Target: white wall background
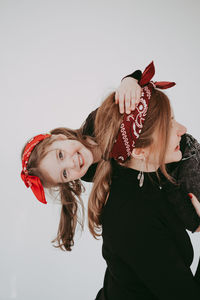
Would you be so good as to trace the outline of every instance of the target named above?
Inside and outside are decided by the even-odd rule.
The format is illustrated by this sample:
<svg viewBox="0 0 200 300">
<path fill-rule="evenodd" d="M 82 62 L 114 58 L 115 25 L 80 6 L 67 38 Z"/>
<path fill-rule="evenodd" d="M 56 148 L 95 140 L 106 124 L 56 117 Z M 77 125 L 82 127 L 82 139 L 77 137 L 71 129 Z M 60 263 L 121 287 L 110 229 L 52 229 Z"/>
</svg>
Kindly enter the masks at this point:
<svg viewBox="0 0 200 300">
<path fill-rule="evenodd" d="M 97 107 L 106 94 L 117 87 L 122 77 L 138 68 L 144 69 L 147 64 L 154 60 L 156 68 L 155 80 L 173 80 L 177 82 L 177 86 L 167 92 L 172 101 L 177 120 L 186 125 L 189 132 L 199 139 L 199 114 L 200 108 L 199 92 L 200 44 L 199 40 L 200 32 L 200 2 L 196 0 L 154 0 L 148 1 L 140 0 L 106 1 L 29 0 L 0 0 L 0 52 L 1 146 L 0 168 L 1 184 L 0 235 L 0 299 L 35 300 L 59 300 L 63 299 L 78 300 L 94 299 L 103 282 L 105 264 L 101 256 L 101 241 L 96 241 L 91 237 L 86 229 L 82 235 L 78 234 L 73 252 L 69 253 L 53 248 L 50 243 L 56 234 L 59 217 L 59 205 L 54 204 L 42 205 L 34 197 L 30 190 L 26 189 L 19 175 L 21 170 L 20 153 L 25 141 L 34 135 L 59 126 L 63 126 L 75 128 L 79 127 L 90 111 Z M 195 251 L 195 258 L 191 270 L 195 270 L 200 250 L 198 233 L 191 236 Z M 84 198 L 86 204 L 90 186 Z"/>
</svg>

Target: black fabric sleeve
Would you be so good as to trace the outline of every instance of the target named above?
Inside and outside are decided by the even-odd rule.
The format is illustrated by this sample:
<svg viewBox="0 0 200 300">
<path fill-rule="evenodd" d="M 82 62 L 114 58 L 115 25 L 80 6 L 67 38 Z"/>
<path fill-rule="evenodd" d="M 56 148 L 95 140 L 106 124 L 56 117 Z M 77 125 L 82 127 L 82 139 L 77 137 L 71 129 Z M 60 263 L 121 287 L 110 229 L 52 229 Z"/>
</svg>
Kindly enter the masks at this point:
<svg viewBox="0 0 200 300">
<path fill-rule="evenodd" d="M 200 200 L 199 194 L 200 192 L 200 164 L 198 161 L 198 156 L 194 157 L 193 151 L 193 147 L 198 151 L 198 143 L 192 136 L 188 134 L 184 134 L 181 138 L 180 147 L 183 157 L 192 157 L 189 159 L 180 161 L 167 164 L 167 171 L 180 185 L 181 192 L 179 192 L 177 187 L 169 182 L 167 183 L 168 187 L 167 188 L 170 193 L 169 202 L 172 203 L 177 214 L 184 224 L 186 228 L 192 232 L 196 231 L 200 224 L 200 218 L 197 213 L 188 195 L 189 192 L 191 192 Z M 187 140 L 189 140 L 191 144 L 189 148 Z"/>
<path fill-rule="evenodd" d="M 122 78 L 122 81 L 124 78 L 131 77 L 135 79 L 138 80 L 138 83 L 141 79 L 142 75 L 142 71 L 141 70 L 137 70 L 132 73 Z"/>
<path fill-rule="evenodd" d="M 97 167 L 97 165 L 99 164 L 95 163 L 91 165 L 88 169 L 85 175 L 81 177 L 81 181 L 82 180 L 86 182 L 93 182 L 93 180 Z"/>
<path fill-rule="evenodd" d="M 180 148 L 180 149 L 182 153 L 182 160 L 178 162 L 174 162 L 170 164 L 166 165 L 169 172 L 169 174 L 177 180 L 177 182 L 181 183 L 185 188 L 188 193 L 192 193 L 196 196 L 200 203 L 200 145 L 196 139 L 190 134 L 186 133 L 181 137 Z"/>
<path fill-rule="evenodd" d="M 96 115 L 98 108 L 96 109 L 89 114 L 85 121 L 82 125 L 81 127 L 82 129 L 82 134 L 85 135 L 93 137 L 95 136 L 94 133 L 94 124 L 96 116 Z"/>
<path fill-rule="evenodd" d="M 88 136 L 95 137 L 94 132 L 94 124 L 96 115 L 98 108 L 97 108 L 89 114 L 87 118 L 83 124 L 81 128 L 82 128 L 82 134 Z M 82 178 L 81 176 L 81 180 L 88 182 L 92 182 L 96 171 L 97 165 L 97 163 L 93 163 L 88 169 L 86 173 Z"/>
<path fill-rule="evenodd" d="M 183 185 L 177 186 L 168 181 L 166 181 L 164 185 L 163 183 L 163 188 L 167 193 L 167 197 L 168 201 L 172 204 L 177 215 L 181 220 L 183 223 L 185 228 L 193 233 L 199 227 L 200 223 L 200 218 L 197 213 L 194 207 L 188 194 Z"/>
<path fill-rule="evenodd" d="M 129 241 L 125 244 L 120 242 L 118 245 L 119 252 L 118 254 L 125 263 L 130 267 L 157 298 L 161 300 L 175 300 L 179 299 L 184 300 L 193 300 L 200 299 L 200 287 L 195 280 L 189 267 L 186 266 L 182 258 L 172 237 L 165 228 L 165 225 L 157 215 L 153 216 L 147 212 L 143 214 L 145 222 L 136 223 L 130 226 L 128 215 L 127 217 L 128 221 L 122 226 L 127 230 L 122 232 L 118 232 L 120 238 L 123 236 L 123 241 Z M 138 228 L 137 224 L 140 224 L 140 228 Z"/>
</svg>

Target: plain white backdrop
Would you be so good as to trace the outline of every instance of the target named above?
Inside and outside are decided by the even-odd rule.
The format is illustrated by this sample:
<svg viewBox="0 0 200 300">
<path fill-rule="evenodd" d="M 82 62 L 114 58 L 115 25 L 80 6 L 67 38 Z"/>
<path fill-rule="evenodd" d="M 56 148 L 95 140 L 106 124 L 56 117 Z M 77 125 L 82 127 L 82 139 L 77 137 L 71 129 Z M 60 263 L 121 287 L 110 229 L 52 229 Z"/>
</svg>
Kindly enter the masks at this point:
<svg viewBox="0 0 200 300">
<path fill-rule="evenodd" d="M 20 178 L 21 165 L 20 152 L 26 141 L 35 134 L 47 132 L 51 129 L 60 126 L 78 128 L 90 112 L 98 106 L 107 94 L 118 86 L 122 77 L 138 68 L 143 70 L 154 59 L 156 74 L 153 79 L 174 81 L 178 84 L 167 92 L 172 102 L 176 119 L 187 127 L 189 133 L 200 141 L 199 124 L 200 101 L 199 97 L 200 43 L 199 39 L 200 33 L 200 2 L 196 0 L 171 0 L 167 1 L 157 0 L 146 1 L 142 0 L 105 1 L 32 0 L 0 0 L 0 59 L 1 139 L 0 174 L 1 178 L 0 241 L 0 300 L 16 299 L 21 300 L 90 300 L 94 299 L 103 282 L 105 264 L 101 256 L 101 240 L 97 241 L 91 237 L 86 228 L 82 235 L 78 232 L 72 252 L 63 252 L 52 247 L 51 241 L 56 235 L 59 219 L 60 206 L 51 202 L 47 205 L 43 205 L 36 200 L 30 190 L 26 188 Z M 194 273 L 200 253 L 200 233 L 190 234 L 196 255 L 191 269 Z M 87 207 L 87 198 L 91 185 L 88 184 L 84 200 Z"/>
</svg>

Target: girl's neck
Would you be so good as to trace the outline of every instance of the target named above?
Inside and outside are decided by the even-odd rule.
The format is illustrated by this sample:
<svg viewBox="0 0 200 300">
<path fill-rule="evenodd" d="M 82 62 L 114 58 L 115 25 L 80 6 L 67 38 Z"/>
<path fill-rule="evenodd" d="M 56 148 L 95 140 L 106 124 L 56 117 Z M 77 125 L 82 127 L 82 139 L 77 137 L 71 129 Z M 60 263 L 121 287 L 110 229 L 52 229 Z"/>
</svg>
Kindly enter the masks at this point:
<svg viewBox="0 0 200 300">
<path fill-rule="evenodd" d="M 133 169 L 140 171 L 147 172 L 156 172 L 159 167 L 160 166 L 155 166 L 155 164 L 147 163 L 143 160 L 135 158 L 131 158 L 131 159 L 127 161 L 126 166 Z"/>
</svg>

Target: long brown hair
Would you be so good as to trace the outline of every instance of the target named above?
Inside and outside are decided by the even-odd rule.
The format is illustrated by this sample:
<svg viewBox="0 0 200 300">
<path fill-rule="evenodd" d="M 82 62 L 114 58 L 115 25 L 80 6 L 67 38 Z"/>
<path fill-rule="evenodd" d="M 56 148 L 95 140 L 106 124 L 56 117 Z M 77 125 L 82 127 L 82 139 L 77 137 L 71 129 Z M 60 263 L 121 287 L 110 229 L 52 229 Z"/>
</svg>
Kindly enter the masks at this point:
<svg viewBox="0 0 200 300">
<path fill-rule="evenodd" d="M 109 156 L 118 133 L 123 116 L 119 112 L 118 106 L 115 104 L 114 99 L 115 94 L 111 93 L 98 109 L 95 121 L 95 132 L 96 140 L 105 158 L 99 162 L 95 175 L 93 187 L 88 202 L 88 222 L 90 231 L 95 238 L 101 235 L 101 226 L 100 217 L 102 209 L 105 204 L 108 197 L 111 181 L 111 172 L 112 174 L 111 162 Z M 137 148 L 143 148 L 150 147 L 150 150 L 157 153 L 159 161 L 160 170 L 169 181 L 175 183 L 172 177 L 167 172 L 164 161 L 169 138 L 169 129 L 171 117 L 171 109 L 169 99 L 164 93 L 156 89 L 152 93 L 147 114 L 142 131 L 139 138 L 137 140 L 135 146 Z M 159 139 L 154 143 L 153 135 L 157 130 Z M 145 163 L 148 164 L 148 157 Z M 127 161 L 125 165 L 128 165 Z M 157 175 L 159 179 L 158 172 Z"/>
<path fill-rule="evenodd" d="M 59 183 L 56 187 L 49 183 L 47 178 L 40 172 L 39 165 L 41 161 L 45 156 L 47 152 L 48 147 L 54 142 L 56 138 L 59 139 L 57 135 L 61 134 L 65 135 L 68 139 L 81 141 L 80 142 L 89 149 L 91 150 L 96 146 L 87 141 L 87 136 L 82 134 L 83 127 L 79 128 L 81 129 L 74 130 L 67 128 L 61 127 L 51 130 L 50 134 L 54 135 L 47 138 L 42 141 L 35 147 L 30 156 L 27 168 L 29 175 L 33 175 L 39 177 L 43 186 L 51 190 L 57 190 L 60 196 L 61 204 L 62 205 L 59 225 L 56 238 L 52 242 L 56 248 L 63 250 L 71 251 L 71 248 L 74 244 L 74 236 L 76 227 L 78 222 L 83 230 L 84 216 L 84 207 L 83 202 L 81 198 L 81 193 L 85 191 L 85 189 L 80 179 L 64 183 Z M 81 209 L 81 213 L 78 219 L 78 212 L 79 206 Z M 26 145 L 25 145 L 22 151 L 21 157 L 22 156 Z M 91 139 L 95 141 L 92 137 Z"/>
</svg>

